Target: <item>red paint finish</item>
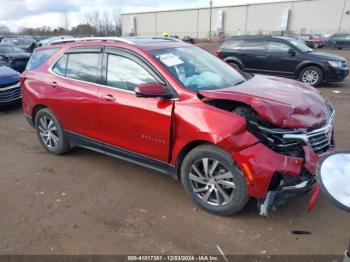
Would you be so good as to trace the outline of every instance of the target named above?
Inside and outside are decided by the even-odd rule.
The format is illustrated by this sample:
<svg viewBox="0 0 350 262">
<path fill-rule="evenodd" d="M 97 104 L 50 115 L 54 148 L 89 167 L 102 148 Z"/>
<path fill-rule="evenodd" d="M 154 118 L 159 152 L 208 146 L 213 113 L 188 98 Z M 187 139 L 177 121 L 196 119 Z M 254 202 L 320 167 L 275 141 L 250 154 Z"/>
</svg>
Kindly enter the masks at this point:
<svg viewBox="0 0 350 262">
<path fill-rule="evenodd" d="M 320 192 L 320 188 L 319 183 L 318 185 L 317 183 L 313 185 L 311 192 L 311 198 L 307 208 L 307 211 L 310 212 L 312 211 L 316 203 Z"/>
<path fill-rule="evenodd" d="M 204 103 L 195 92 L 187 89 L 176 79 L 148 51 L 163 48 L 194 46 L 179 42 L 133 45 L 115 42 L 92 42 L 72 43 L 53 46 L 60 50 L 37 69 L 25 72 L 23 76 L 23 109 L 26 116 L 33 117 L 36 106 L 44 106 L 49 108 L 56 114 L 64 129 L 72 132 L 176 166 L 179 162 L 181 153 L 191 145 L 201 143 L 210 143 L 216 145 L 229 153 L 245 175 L 249 195 L 261 199 L 265 198 L 273 175 L 278 172 L 295 177 L 299 176 L 302 168 L 306 168 L 310 173 L 314 174 L 316 164 L 320 156 L 314 153 L 309 146 L 304 146 L 305 158 L 287 156 L 275 152 L 263 144 L 246 129 L 246 120 L 238 115 Z M 82 46 L 105 46 L 125 49 L 144 58 L 164 78 L 177 94 L 178 99 L 145 98 L 137 97 L 134 92 L 128 92 L 98 84 L 93 84 L 65 78 L 53 74 L 49 69 L 54 62 L 70 48 Z M 327 115 L 327 105 L 321 95 L 313 88 L 298 82 L 281 78 L 256 75 L 244 83 L 234 87 L 213 91 L 199 91 L 201 95 L 209 99 L 224 99 L 249 105 L 266 121 L 282 128 L 307 128 L 325 122 Z M 149 92 L 145 85 L 140 91 Z M 152 92 L 161 92 L 153 87 Z"/>
</svg>

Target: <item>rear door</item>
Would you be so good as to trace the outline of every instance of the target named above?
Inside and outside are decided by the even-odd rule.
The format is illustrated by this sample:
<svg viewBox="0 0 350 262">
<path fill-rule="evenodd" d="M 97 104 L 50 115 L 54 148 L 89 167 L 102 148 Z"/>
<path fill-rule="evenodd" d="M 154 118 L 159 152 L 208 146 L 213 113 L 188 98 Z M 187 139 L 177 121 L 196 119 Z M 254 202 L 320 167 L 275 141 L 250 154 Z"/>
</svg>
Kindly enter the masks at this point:
<svg viewBox="0 0 350 262">
<path fill-rule="evenodd" d="M 98 84 L 101 74 L 102 47 L 89 47 L 87 48 L 75 48 L 71 49 L 63 55 L 51 69 L 53 73 L 50 80 L 50 91 L 49 104 L 62 123 L 65 130 L 82 136 L 99 140 L 101 135 L 99 123 L 98 106 L 100 100 L 98 96 L 98 92 L 99 88 Z"/>
<path fill-rule="evenodd" d="M 267 64 L 268 59 L 267 52 L 267 40 L 263 39 L 246 39 L 241 43 L 240 50 L 240 58 L 244 65 L 244 70 L 248 72 L 257 73 L 264 73 L 268 71 Z"/>
<path fill-rule="evenodd" d="M 268 44 L 268 60 L 267 67 L 270 75 L 274 75 L 288 77 L 293 77 L 296 68 L 299 62 L 298 51 L 293 49 L 292 47 L 285 43 L 277 41 L 270 40 Z"/>
<path fill-rule="evenodd" d="M 133 154 L 137 154 L 165 162 L 169 161 L 169 155 L 172 114 L 174 101 L 157 98 L 142 98 L 136 97 L 134 90 L 137 85 L 145 83 L 158 82 L 165 84 L 160 75 L 145 61 L 133 53 L 114 48 L 107 48 L 104 57 L 104 87 L 101 87 L 99 93 L 100 99 L 99 110 L 103 135 L 103 140 L 106 151 L 114 151 L 127 150 Z"/>
</svg>

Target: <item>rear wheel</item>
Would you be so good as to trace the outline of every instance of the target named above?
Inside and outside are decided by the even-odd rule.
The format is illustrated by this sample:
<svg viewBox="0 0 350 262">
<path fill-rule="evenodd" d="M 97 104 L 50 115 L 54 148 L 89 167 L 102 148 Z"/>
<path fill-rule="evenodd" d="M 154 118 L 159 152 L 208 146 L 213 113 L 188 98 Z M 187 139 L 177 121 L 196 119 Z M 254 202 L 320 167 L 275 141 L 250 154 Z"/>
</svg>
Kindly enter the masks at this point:
<svg viewBox="0 0 350 262">
<path fill-rule="evenodd" d="M 236 62 L 230 61 L 228 63 L 237 70 L 241 71 L 242 70 L 241 66 Z"/>
<path fill-rule="evenodd" d="M 323 80 L 323 74 L 322 70 L 317 67 L 311 66 L 309 67 L 307 67 L 302 70 L 299 76 L 299 80 L 304 83 L 315 87 L 319 85 Z"/>
<path fill-rule="evenodd" d="M 209 212 L 221 215 L 232 215 L 237 213 L 246 205 L 248 198 L 245 179 L 242 173 L 228 153 L 212 145 L 203 145 L 192 150 L 185 158 L 181 167 L 181 177 L 183 186 L 185 190 L 195 203 Z"/>
<path fill-rule="evenodd" d="M 64 154 L 70 150 L 70 144 L 68 139 L 64 131 L 56 117 L 52 111 L 46 108 L 39 111 L 36 115 L 35 120 L 35 126 L 39 140 L 45 149 L 49 152 L 58 155 Z"/>
</svg>

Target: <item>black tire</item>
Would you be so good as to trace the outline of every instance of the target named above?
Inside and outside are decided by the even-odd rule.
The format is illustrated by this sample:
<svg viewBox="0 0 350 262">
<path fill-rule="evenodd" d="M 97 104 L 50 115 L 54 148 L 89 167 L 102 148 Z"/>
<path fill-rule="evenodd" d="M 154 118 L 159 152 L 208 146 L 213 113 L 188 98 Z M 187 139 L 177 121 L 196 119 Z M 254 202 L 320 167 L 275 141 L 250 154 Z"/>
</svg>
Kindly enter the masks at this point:
<svg viewBox="0 0 350 262">
<path fill-rule="evenodd" d="M 309 66 L 301 70 L 301 71 L 299 75 L 299 81 L 303 82 L 303 83 L 311 85 L 315 87 L 319 86 L 323 81 L 323 72 L 320 68 L 313 66 Z M 312 72 L 317 75 L 317 80 L 314 81 L 310 79 L 310 81 L 306 80 L 307 76 L 308 75 L 312 73 L 310 72 Z"/>
<path fill-rule="evenodd" d="M 35 119 L 35 126 L 39 140 L 44 148 L 49 152 L 56 155 L 61 155 L 67 152 L 71 149 L 70 145 L 69 140 L 57 118 L 51 110 L 47 108 L 44 108 L 37 112 Z M 46 130 L 51 129 L 48 127 L 48 129 L 43 128 L 45 124 L 42 123 L 46 123 L 46 127 L 50 125 L 52 129 L 50 131 L 50 135 L 46 134 Z M 46 142 L 44 137 L 48 140 Z M 52 121 L 52 125 L 50 121 Z"/>
<path fill-rule="evenodd" d="M 244 208 L 249 198 L 247 193 L 246 182 L 243 174 L 227 152 L 213 145 L 202 145 L 189 152 L 183 161 L 181 167 L 181 180 L 185 191 L 198 206 L 212 213 L 225 216 L 236 214 Z M 212 181 L 207 183 L 207 185 L 203 187 L 196 187 L 200 184 L 205 185 L 194 181 L 192 176 L 194 171 L 193 166 L 202 163 L 203 159 L 208 159 L 207 169 L 209 172 L 205 177 Z M 219 176 L 225 176 L 229 173 L 233 177 L 223 179 L 219 181 Z M 211 176 L 210 172 L 214 165 L 214 161 L 219 161 L 214 171 Z M 210 187 L 206 192 L 195 192 L 195 190 L 201 190 Z M 209 197 L 208 201 L 203 200 L 208 193 Z M 224 190 L 226 198 L 220 193 Z M 226 186 L 227 182 L 229 182 L 231 186 Z M 215 179 L 215 185 L 211 184 Z M 216 206 L 212 201 L 216 201 Z M 225 185 L 222 184 L 224 179 Z"/>
<path fill-rule="evenodd" d="M 342 47 L 337 47 L 338 50 L 342 50 L 344 48 Z"/>
<path fill-rule="evenodd" d="M 238 70 L 241 71 L 242 71 L 242 69 L 239 63 L 232 61 L 227 62 L 233 67 Z"/>
</svg>

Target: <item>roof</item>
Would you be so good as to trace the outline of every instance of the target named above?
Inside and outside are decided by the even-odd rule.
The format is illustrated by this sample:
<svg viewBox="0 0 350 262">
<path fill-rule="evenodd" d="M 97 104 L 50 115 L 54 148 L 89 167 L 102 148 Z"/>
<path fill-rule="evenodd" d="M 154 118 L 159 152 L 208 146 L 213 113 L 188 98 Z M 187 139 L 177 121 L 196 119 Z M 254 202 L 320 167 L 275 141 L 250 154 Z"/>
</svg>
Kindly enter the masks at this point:
<svg viewBox="0 0 350 262">
<path fill-rule="evenodd" d="M 71 47 L 86 46 L 101 45 L 105 45 L 106 43 L 113 44 L 119 44 L 128 45 L 141 48 L 147 50 L 176 47 L 188 45 L 188 44 L 178 39 L 172 38 L 152 37 L 154 38 L 148 37 L 128 37 L 124 38 L 116 37 L 97 37 L 93 38 L 80 38 L 62 39 L 55 41 L 51 43 L 47 46 L 44 46 L 39 50 L 44 49 L 58 47 L 67 47 L 67 46 Z"/>
</svg>

